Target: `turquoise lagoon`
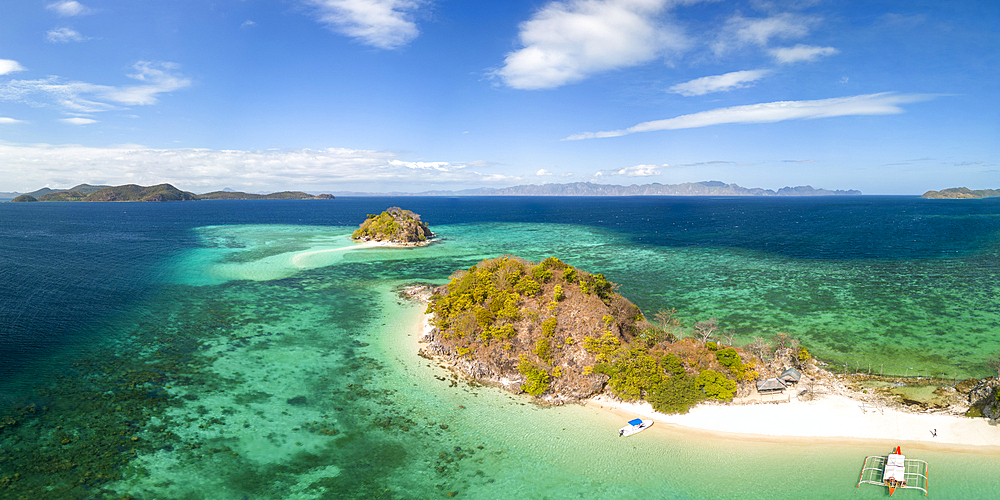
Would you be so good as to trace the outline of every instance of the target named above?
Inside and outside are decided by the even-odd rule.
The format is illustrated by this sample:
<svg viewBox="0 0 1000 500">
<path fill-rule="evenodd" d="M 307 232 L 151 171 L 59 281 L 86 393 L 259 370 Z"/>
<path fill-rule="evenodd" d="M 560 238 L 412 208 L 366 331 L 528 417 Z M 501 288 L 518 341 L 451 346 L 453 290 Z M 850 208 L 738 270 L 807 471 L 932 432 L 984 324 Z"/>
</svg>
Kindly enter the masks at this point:
<svg viewBox="0 0 1000 500">
<path fill-rule="evenodd" d="M 623 416 L 585 406 L 538 407 L 525 397 L 469 383 L 416 352 L 423 306 L 400 297 L 399 290 L 414 283 L 443 284 L 452 271 L 507 252 L 537 261 L 553 254 L 583 269 L 604 273 L 648 313 L 675 306 L 687 322 L 715 317 L 745 340 L 789 331 L 832 365 L 855 367 L 875 363 L 885 372 L 952 377 L 983 376 L 985 356 L 1000 349 L 996 234 L 940 256 L 917 249 L 899 259 L 874 254 L 866 258 L 810 258 L 757 245 L 694 245 L 680 240 L 665 244 L 613 225 L 483 220 L 432 225 L 441 240 L 422 248 L 361 247 L 349 241 L 350 225 L 295 224 L 287 219 L 267 224 L 244 220 L 185 228 L 186 243 L 156 256 L 143 270 L 158 284 L 84 328 L 86 341 L 56 350 L 25 377 L 9 377 L 5 387 L 7 425 L 0 432 L 0 498 L 249 498 L 741 498 L 882 498 L 886 492 L 874 487 L 854 488 L 863 456 L 885 452 L 894 443 L 796 439 L 768 440 L 709 434 L 663 424 L 626 441 L 616 436 Z M 1000 463 L 995 450 L 951 449 L 905 443 L 912 455 L 930 461 L 933 498 L 986 498 L 1000 495 Z"/>
</svg>

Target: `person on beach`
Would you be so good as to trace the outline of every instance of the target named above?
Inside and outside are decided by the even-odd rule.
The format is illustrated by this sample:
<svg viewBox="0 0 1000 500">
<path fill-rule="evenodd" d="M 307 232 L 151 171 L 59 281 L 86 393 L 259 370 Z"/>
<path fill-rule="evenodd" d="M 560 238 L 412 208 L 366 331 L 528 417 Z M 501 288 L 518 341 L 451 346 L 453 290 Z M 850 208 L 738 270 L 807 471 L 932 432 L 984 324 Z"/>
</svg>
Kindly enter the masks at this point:
<svg viewBox="0 0 1000 500">
<path fill-rule="evenodd" d="M 937 436 L 937 432 L 936 428 L 931 431 L 932 435 L 932 437 L 936 437 Z"/>
</svg>

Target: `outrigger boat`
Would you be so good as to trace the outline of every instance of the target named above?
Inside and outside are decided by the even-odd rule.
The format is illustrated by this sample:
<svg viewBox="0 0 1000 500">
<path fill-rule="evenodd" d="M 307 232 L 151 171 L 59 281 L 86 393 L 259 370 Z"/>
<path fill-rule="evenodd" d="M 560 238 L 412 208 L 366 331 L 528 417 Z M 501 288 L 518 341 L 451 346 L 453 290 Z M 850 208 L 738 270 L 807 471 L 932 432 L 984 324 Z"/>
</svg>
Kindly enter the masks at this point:
<svg viewBox="0 0 1000 500">
<path fill-rule="evenodd" d="M 869 456 L 865 459 L 857 487 L 864 483 L 885 486 L 888 490 L 891 497 L 897 489 L 917 489 L 923 491 L 927 497 L 928 478 L 927 480 L 928 465 L 925 461 L 913 459 L 906 459 L 898 445 L 895 450 L 886 456 Z"/>
<path fill-rule="evenodd" d="M 619 434 L 620 437 L 626 437 L 642 431 L 648 428 L 653 424 L 653 420 L 632 419 L 634 420 L 629 421 L 627 425 L 621 428 Z"/>
</svg>

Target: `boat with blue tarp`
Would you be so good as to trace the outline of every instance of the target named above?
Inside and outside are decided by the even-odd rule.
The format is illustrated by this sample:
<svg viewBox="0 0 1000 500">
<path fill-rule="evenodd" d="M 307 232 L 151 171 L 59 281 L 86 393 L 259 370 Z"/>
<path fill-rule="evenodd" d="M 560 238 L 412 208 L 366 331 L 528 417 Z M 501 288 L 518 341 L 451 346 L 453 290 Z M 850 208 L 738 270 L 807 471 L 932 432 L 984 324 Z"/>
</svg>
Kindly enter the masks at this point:
<svg viewBox="0 0 1000 500">
<path fill-rule="evenodd" d="M 652 420 L 634 419 L 629 421 L 627 425 L 621 428 L 619 434 L 620 437 L 626 437 L 642 431 L 648 428 L 653 424 Z"/>
</svg>

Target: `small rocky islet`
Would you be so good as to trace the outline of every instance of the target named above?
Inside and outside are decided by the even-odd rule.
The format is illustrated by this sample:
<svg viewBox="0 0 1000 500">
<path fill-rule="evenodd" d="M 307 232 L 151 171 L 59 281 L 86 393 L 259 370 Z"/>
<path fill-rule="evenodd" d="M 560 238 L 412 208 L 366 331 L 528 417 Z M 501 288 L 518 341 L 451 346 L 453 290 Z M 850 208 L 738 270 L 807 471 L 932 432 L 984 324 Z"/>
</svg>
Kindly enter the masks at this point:
<svg viewBox="0 0 1000 500">
<path fill-rule="evenodd" d="M 405 210 L 398 207 L 391 207 L 379 214 L 369 214 L 366 219 L 353 233 L 351 237 L 354 241 L 371 242 L 382 242 L 401 245 L 414 246 L 427 244 L 434 234 L 422 220 L 420 215 L 409 210 Z"/>
</svg>

